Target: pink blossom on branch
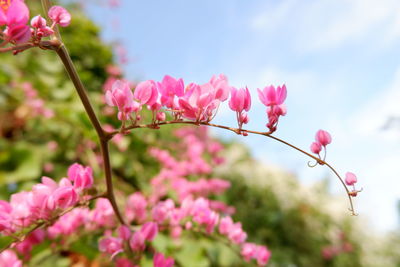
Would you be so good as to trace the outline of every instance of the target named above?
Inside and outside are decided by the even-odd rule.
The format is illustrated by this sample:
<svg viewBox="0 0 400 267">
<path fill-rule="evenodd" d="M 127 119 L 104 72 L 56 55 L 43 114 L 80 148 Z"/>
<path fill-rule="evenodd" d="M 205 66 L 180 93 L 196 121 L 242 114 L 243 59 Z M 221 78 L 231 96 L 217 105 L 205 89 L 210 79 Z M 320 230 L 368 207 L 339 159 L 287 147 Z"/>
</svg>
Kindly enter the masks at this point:
<svg viewBox="0 0 400 267">
<path fill-rule="evenodd" d="M 47 26 L 47 23 L 45 19 L 39 15 L 38 15 L 31 19 L 31 25 L 35 30 L 37 32 L 35 32 L 38 38 L 50 36 L 50 35 L 54 34 L 54 33 L 53 29 Z"/>
<path fill-rule="evenodd" d="M 318 155 L 320 158 L 320 153 L 322 149 L 322 146 L 325 150 L 325 154 L 323 158 L 325 159 L 326 155 L 326 146 L 331 143 L 332 139 L 330 134 L 327 131 L 323 130 L 318 130 L 315 136 L 315 142 L 312 143 L 310 147 L 310 149 L 313 153 Z"/>
<path fill-rule="evenodd" d="M 74 181 L 74 187 L 78 189 L 86 189 L 92 187 L 93 183 L 93 178 L 92 171 L 91 167 L 85 167 L 77 163 L 75 163 L 69 167 L 68 172 L 68 177 L 73 183 Z"/>
<path fill-rule="evenodd" d="M 17 43 L 22 43 L 26 42 L 30 39 L 31 35 L 30 27 L 24 24 L 13 24 L 5 29 L 4 32 L 5 36 L 7 37 L 7 41 L 9 41 Z"/>
<path fill-rule="evenodd" d="M 220 74 L 220 75 L 217 76 L 217 75 L 212 76 L 212 77 L 209 82 L 214 88 L 215 92 L 215 98 L 219 99 L 222 102 L 228 99 L 231 88 L 228 83 L 228 79 L 224 74 Z"/>
<path fill-rule="evenodd" d="M 268 125 L 266 125 L 269 129 L 272 132 L 276 131 L 280 115 L 281 116 L 285 116 L 287 111 L 285 105 L 283 104 L 286 98 L 287 94 L 286 85 L 278 86 L 275 90 L 275 87 L 271 85 L 264 88 L 263 90 L 257 89 L 259 98 L 262 103 L 267 106 Z"/>
<path fill-rule="evenodd" d="M 318 142 L 313 142 L 310 147 L 310 150 L 315 154 L 319 154 L 321 152 L 322 148 L 321 144 Z"/>
<path fill-rule="evenodd" d="M 157 85 L 154 81 L 150 80 L 142 82 L 140 82 L 136 87 L 133 95 L 134 99 L 138 101 L 142 105 L 147 105 L 151 107 L 152 106 L 157 102 L 158 98 L 158 92 Z"/>
<path fill-rule="evenodd" d="M 161 104 L 167 107 L 168 108 L 178 108 L 177 99 L 178 98 L 183 96 L 184 94 L 184 84 L 183 79 L 176 79 L 168 75 L 165 75 L 162 81 L 157 83 L 160 95 L 161 95 Z"/>
<path fill-rule="evenodd" d="M 357 178 L 355 174 L 350 172 L 347 172 L 345 175 L 345 183 L 350 186 L 354 185 L 357 181 Z"/>
<path fill-rule="evenodd" d="M 315 137 L 315 140 L 323 146 L 325 147 L 329 144 L 331 143 L 332 139 L 330 134 L 326 131 L 322 130 L 318 130 Z"/>
<path fill-rule="evenodd" d="M 283 104 L 286 98 L 287 94 L 287 90 L 285 85 L 281 86 L 279 86 L 275 89 L 276 88 L 272 85 L 264 88 L 263 90 L 257 89 L 258 91 L 259 98 L 262 103 L 267 106 L 272 106 L 279 105 Z"/>
<path fill-rule="evenodd" d="M 138 103 L 133 100 L 134 97 L 130 87 L 129 83 L 125 81 L 117 80 L 112 86 L 111 90 L 106 91 L 105 99 L 107 104 L 111 106 L 117 106 L 119 111 L 118 116 L 119 120 L 125 120 L 129 119 L 130 115 L 133 111 L 138 111 L 139 107 Z"/>
<path fill-rule="evenodd" d="M 251 98 L 250 93 L 247 87 L 244 89 L 245 88 L 237 89 L 232 87 L 231 90 L 231 98 L 229 102 L 229 106 L 231 110 L 236 111 L 237 115 L 237 119 L 239 127 L 241 130 L 243 124 L 247 124 L 249 120 L 248 115 L 243 111 L 249 111 L 251 107 Z"/>
<path fill-rule="evenodd" d="M 19 25 L 26 25 L 29 19 L 29 10 L 27 6 L 24 2 L 23 0 L 11 0 L 9 1 L 0 1 L 0 26 L 6 25 L 10 27 L 12 26 Z"/>
<path fill-rule="evenodd" d="M 48 14 L 48 15 L 53 22 L 54 23 L 59 25 L 62 27 L 68 27 L 71 21 L 71 16 L 69 12 L 64 8 L 60 6 L 53 6 L 49 9 Z"/>
</svg>

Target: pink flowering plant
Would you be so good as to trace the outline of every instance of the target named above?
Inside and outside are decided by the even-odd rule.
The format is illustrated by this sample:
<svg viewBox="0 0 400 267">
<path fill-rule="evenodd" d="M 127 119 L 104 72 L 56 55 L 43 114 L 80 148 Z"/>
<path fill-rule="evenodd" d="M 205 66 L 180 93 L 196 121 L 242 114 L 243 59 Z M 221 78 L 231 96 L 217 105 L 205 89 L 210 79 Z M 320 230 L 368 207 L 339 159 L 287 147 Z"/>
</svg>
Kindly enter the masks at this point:
<svg viewBox="0 0 400 267">
<path fill-rule="evenodd" d="M 26 50 L 40 49 L 57 55 L 75 89 L 85 113 L 84 119 L 97 137 L 97 144 L 85 137 L 76 150 L 76 154 L 89 153 L 91 157 L 87 164 L 82 164 L 79 157 L 68 166 L 62 176 L 55 179 L 43 175 L 40 182 L 13 194 L 8 200 L 0 200 L 0 234 L 9 238 L 1 248 L 0 266 L 22 266 L 29 261 L 35 247 L 45 244 L 65 251 L 80 236 L 95 237 L 95 249 L 99 254 L 99 262 L 119 266 L 141 266 L 149 262 L 156 267 L 181 266 L 178 253 L 173 249 L 178 243 L 191 244 L 187 237 L 201 237 L 212 242 L 224 244 L 231 249 L 239 261 L 257 266 L 266 266 L 274 252 L 266 243 L 256 243 L 249 239 L 249 235 L 241 222 L 234 219 L 236 208 L 225 202 L 224 195 L 232 185 L 231 181 L 214 176 L 214 169 L 224 164 L 223 145 L 209 136 L 207 130 L 211 127 L 223 129 L 241 136 L 260 135 L 290 147 L 315 161 L 311 168 L 319 165 L 328 167 L 343 185 L 349 201 L 351 215 L 355 215 L 352 199 L 362 190 L 356 190 L 357 176 L 348 171 L 343 178 L 326 160 L 328 146 L 332 141 L 331 134 L 324 130 L 318 130 L 308 152 L 275 136 L 279 123 L 287 113 L 285 102 L 288 92 L 286 85 L 268 85 L 263 88 L 235 88 L 224 74 L 213 75 L 207 83 L 186 82 L 182 79 L 165 75 L 161 81 L 149 80 L 134 84 L 124 79 L 119 68 L 110 64 L 107 68 L 108 79 L 104 82 L 99 106 L 90 96 L 61 37 L 59 27 L 68 27 L 73 19 L 70 12 L 62 6 L 53 5 L 47 0 L 41 1 L 46 14 L 32 14 L 24 0 L 0 0 L 0 52 L 22 56 Z M 115 154 L 128 157 L 131 152 L 127 143 L 130 138 L 147 138 L 139 133 L 145 129 L 156 131 L 170 125 L 185 125 L 173 131 L 174 141 L 162 146 L 151 146 L 138 158 L 154 161 L 160 169 L 142 180 L 135 190 L 125 190 L 124 185 L 112 178 L 125 176 L 117 171 L 118 161 L 110 157 Z M 22 101 L 18 118 L 24 118 L 23 123 L 34 118 L 52 120 L 57 114 L 29 81 L 13 81 L 14 87 L 20 88 Z M 251 108 L 253 101 L 259 101 L 266 106 L 264 132 L 244 128 L 251 118 Z M 237 126 L 220 125 L 212 123 L 222 105 L 228 105 L 237 121 Z M 57 151 L 60 144 L 50 138 L 45 146 L 50 153 Z M 338 254 L 330 245 L 321 252 L 324 258 L 329 259 Z M 44 172 L 51 173 L 56 166 L 50 161 L 43 165 Z M 348 252 L 352 250 L 351 242 L 344 240 L 340 251 Z M 258 99 L 251 99 L 250 91 L 256 89 L 258 93 Z M 110 142 L 118 153 L 110 153 L 109 146 Z M 119 1 L 110 1 L 110 6 L 119 6 Z"/>
</svg>

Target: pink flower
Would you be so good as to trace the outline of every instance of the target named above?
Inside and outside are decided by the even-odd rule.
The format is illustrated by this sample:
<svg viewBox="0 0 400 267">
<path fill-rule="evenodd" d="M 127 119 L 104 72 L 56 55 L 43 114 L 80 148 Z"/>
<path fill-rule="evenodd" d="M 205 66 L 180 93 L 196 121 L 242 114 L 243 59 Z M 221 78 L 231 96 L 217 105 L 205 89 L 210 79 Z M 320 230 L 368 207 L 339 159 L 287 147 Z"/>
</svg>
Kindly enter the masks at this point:
<svg viewBox="0 0 400 267">
<path fill-rule="evenodd" d="M 207 233 L 212 233 L 219 220 L 219 215 L 215 212 L 210 209 L 209 205 L 209 201 L 203 198 L 197 198 L 192 207 L 191 214 L 193 217 L 193 221 L 196 222 L 201 225 L 205 225 Z"/>
<path fill-rule="evenodd" d="M 123 252 L 122 241 L 122 239 L 113 237 L 104 237 L 106 238 L 102 238 L 99 242 L 99 249 L 101 252 L 105 252 L 112 255 L 112 258 L 119 253 Z"/>
<path fill-rule="evenodd" d="M 47 26 L 46 21 L 44 18 L 39 15 L 36 16 L 31 19 L 31 26 L 35 28 L 42 28 Z"/>
<path fill-rule="evenodd" d="M 71 211 L 65 214 L 55 223 L 49 227 L 47 231 L 50 238 L 54 239 L 64 234 L 64 236 L 73 234 L 76 231 L 78 231 L 79 227 L 85 226 L 90 220 L 90 214 L 88 208 L 76 208 Z"/>
<path fill-rule="evenodd" d="M 36 35 L 40 38 L 42 37 L 46 37 L 51 35 L 55 32 L 51 28 L 47 26 L 47 24 L 46 20 L 39 15 L 32 18 L 31 22 L 31 26 L 36 29 L 35 30 Z"/>
<path fill-rule="evenodd" d="M 331 143 L 332 139 L 330 135 L 327 131 L 322 130 L 318 130 L 315 137 L 315 140 L 323 146 L 325 147 L 327 145 Z"/>
<path fill-rule="evenodd" d="M 171 213 L 174 208 L 174 202 L 170 199 L 167 200 L 162 202 L 159 202 L 152 210 L 152 216 L 153 218 L 156 222 L 161 224 L 162 223 L 166 220 L 170 218 Z"/>
<path fill-rule="evenodd" d="M 158 112 L 156 116 L 156 119 L 159 121 L 165 121 L 166 119 L 166 114 L 163 112 Z"/>
<path fill-rule="evenodd" d="M 8 40 L 13 41 L 17 43 L 22 43 L 26 42 L 30 39 L 31 35 L 30 27 L 24 24 L 15 24 L 17 25 L 12 25 L 7 28 L 4 32 L 5 35 L 7 36 Z"/>
<path fill-rule="evenodd" d="M 234 223 L 230 216 L 225 216 L 227 217 L 222 218 L 219 225 L 219 231 L 222 235 L 226 235 L 231 241 L 237 244 L 241 244 L 242 243 L 246 240 L 247 236 L 247 235 L 242 229 L 241 223 Z"/>
<path fill-rule="evenodd" d="M 273 85 L 265 87 L 262 91 L 259 89 L 257 89 L 258 91 L 259 98 L 262 103 L 267 106 L 280 105 L 285 101 L 287 94 L 286 86 L 284 84 L 281 88 L 281 86 L 279 86 L 275 89 Z"/>
<path fill-rule="evenodd" d="M 147 80 L 149 81 L 144 81 L 139 83 L 136 87 L 133 95 L 135 99 L 139 101 L 141 105 L 145 105 L 146 103 L 149 107 L 150 106 L 154 105 L 157 101 L 158 97 L 158 93 L 157 86 L 155 82 L 151 80 Z"/>
<path fill-rule="evenodd" d="M 18 259 L 18 258 L 15 252 L 9 249 L 4 251 L 0 254 L 0 266 L 17 267 L 22 267 L 22 261 Z"/>
<path fill-rule="evenodd" d="M 229 86 L 227 77 L 223 74 L 221 74 L 217 76 L 216 75 L 212 76 L 209 83 L 214 87 L 215 91 L 215 98 L 221 100 L 219 101 L 224 101 L 228 99 L 229 94 L 231 90 L 231 87 Z"/>
<path fill-rule="evenodd" d="M 225 216 L 227 217 L 223 217 L 220 221 L 219 228 L 219 232 L 224 235 L 227 235 L 232 227 L 233 226 L 233 222 L 231 217 L 229 216 Z"/>
<path fill-rule="evenodd" d="M 12 212 L 12 208 L 10 204 L 8 202 L 1 200 L 0 201 L 0 232 L 1 232 L 7 229 L 11 226 L 11 222 L 10 213 Z"/>
<path fill-rule="evenodd" d="M 249 111 L 251 106 L 251 98 L 250 93 L 247 87 L 245 89 L 243 88 L 240 89 L 232 88 L 231 93 L 231 98 L 229 102 L 229 106 L 232 110 L 240 113 L 245 110 L 245 111 Z"/>
<path fill-rule="evenodd" d="M 184 96 L 179 99 L 179 105 L 182 111 L 184 117 L 190 119 L 194 119 L 200 121 L 210 121 L 214 117 L 216 109 L 219 107 L 220 101 L 215 98 L 215 91 L 213 86 L 209 83 L 199 85 L 192 83 L 187 86 L 186 91 Z"/>
<path fill-rule="evenodd" d="M 75 163 L 69 167 L 68 172 L 68 178 L 74 183 L 74 187 L 78 189 L 86 189 L 92 187 L 93 183 L 93 179 L 92 170 L 90 167 L 85 167 L 77 163 Z"/>
<path fill-rule="evenodd" d="M 114 212 L 111 204 L 108 199 L 104 198 L 99 198 L 96 202 L 95 209 L 92 211 L 91 220 L 95 222 L 99 226 L 112 227 L 115 225 L 116 221 Z"/>
<path fill-rule="evenodd" d="M 133 94 L 131 90 L 128 82 L 119 80 L 116 80 L 112 86 L 111 90 L 106 91 L 105 99 L 107 104 L 111 106 L 117 106 L 119 110 L 118 118 L 121 120 L 125 120 L 129 118 L 129 114 L 139 108 L 133 100 Z"/>
<path fill-rule="evenodd" d="M 352 186 L 353 185 L 357 182 L 357 178 L 355 174 L 350 172 L 347 172 L 345 175 L 345 182 L 348 186 Z"/>
<path fill-rule="evenodd" d="M 159 81 L 158 86 L 161 97 L 161 104 L 164 105 L 169 108 L 176 108 L 177 106 L 176 97 L 180 97 L 184 95 L 184 83 L 183 79 L 178 79 L 178 80 L 168 75 L 165 75 L 161 83 Z"/>
<path fill-rule="evenodd" d="M 30 208 L 30 204 L 29 202 L 32 196 L 32 193 L 23 191 L 23 192 L 16 193 L 11 196 L 10 204 L 12 208 L 11 217 L 12 222 L 19 227 L 24 227 L 29 226 L 32 222 L 32 214 Z"/>
<path fill-rule="evenodd" d="M 58 208 L 65 209 L 72 206 L 76 204 L 78 200 L 78 196 L 76 191 L 75 190 L 72 186 L 61 186 L 55 190 L 51 196 L 54 201 L 54 205 Z"/>
<path fill-rule="evenodd" d="M 320 143 L 318 142 L 313 142 L 310 147 L 310 149 L 313 153 L 318 154 L 321 152 L 322 147 Z"/>
<path fill-rule="evenodd" d="M 53 22 L 60 25 L 62 27 L 68 27 L 71 21 L 71 16 L 69 12 L 64 8 L 60 6 L 53 6 L 49 9 L 48 14 L 48 15 Z"/>
<path fill-rule="evenodd" d="M 24 1 L 20 0 L 9 0 L 7 1 L 0 1 L 0 26 L 4 25 L 11 26 L 20 25 L 26 25 L 29 19 L 29 10 Z"/>
<path fill-rule="evenodd" d="M 153 266 L 156 267 L 172 267 L 174 264 L 174 259 L 170 257 L 168 258 L 163 255 L 163 254 L 156 252 L 154 255 L 153 262 Z"/>
<path fill-rule="evenodd" d="M 266 126 L 270 129 L 270 133 L 276 131 L 280 115 L 281 116 L 286 115 L 286 106 L 282 103 L 285 101 L 287 94 L 286 87 L 284 84 L 282 87 L 278 86 L 275 90 L 275 87 L 271 85 L 264 88 L 263 91 L 257 88 L 258 92 L 259 98 L 262 103 L 267 106 L 268 123 Z"/>
<path fill-rule="evenodd" d="M 145 238 L 144 234 L 140 231 L 138 231 L 134 233 L 130 240 L 129 244 L 132 250 L 135 251 L 143 251 L 145 248 Z"/>
<path fill-rule="evenodd" d="M 257 264 L 260 266 L 265 266 L 268 262 L 271 256 L 271 253 L 266 247 L 262 246 L 258 246 L 257 257 Z"/>
<path fill-rule="evenodd" d="M 158 227 L 157 223 L 151 222 L 147 222 L 142 226 L 140 230 L 143 235 L 144 239 L 148 241 L 152 241 L 154 239 L 158 232 Z"/>
<path fill-rule="evenodd" d="M 120 238 L 125 241 L 129 240 L 130 236 L 131 236 L 131 232 L 128 226 L 124 225 L 122 225 L 118 227 L 118 233 Z"/>
<path fill-rule="evenodd" d="M 145 220 L 147 215 L 146 212 L 147 202 L 145 198 L 140 192 L 137 192 L 129 196 L 125 209 L 126 215 L 129 221 L 136 220 L 137 222 L 141 222 Z"/>
<path fill-rule="evenodd" d="M 232 87 L 231 92 L 231 98 L 229 102 L 229 107 L 234 111 L 236 111 L 236 115 L 238 123 L 239 128 L 243 128 L 242 127 L 243 124 L 247 124 L 249 120 L 248 115 L 243 111 L 249 111 L 251 106 L 251 97 L 249 91 L 247 87 L 244 89 L 245 88 L 237 89 Z"/>
</svg>

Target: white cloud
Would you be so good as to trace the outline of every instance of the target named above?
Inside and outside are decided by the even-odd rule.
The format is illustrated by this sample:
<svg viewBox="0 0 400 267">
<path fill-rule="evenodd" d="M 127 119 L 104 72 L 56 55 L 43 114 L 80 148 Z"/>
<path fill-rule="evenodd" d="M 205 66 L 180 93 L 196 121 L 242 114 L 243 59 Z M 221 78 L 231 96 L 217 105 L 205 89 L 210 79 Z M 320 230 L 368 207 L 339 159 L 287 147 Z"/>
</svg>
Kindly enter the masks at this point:
<svg viewBox="0 0 400 267">
<path fill-rule="evenodd" d="M 316 49 L 323 49 L 336 47 L 349 42 L 360 42 L 372 39 L 379 42 L 381 38 L 386 43 L 394 41 L 400 36 L 400 1 L 396 0 L 346 0 L 326 1 L 316 0 L 308 2 L 301 1 L 287 0 L 273 6 L 267 5 L 264 10 L 250 20 L 250 26 L 253 30 L 260 31 L 264 33 L 271 33 L 274 31 L 286 31 L 292 40 L 288 40 L 291 44 L 295 45 L 297 49 L 308 51 Z"/>
</svg>

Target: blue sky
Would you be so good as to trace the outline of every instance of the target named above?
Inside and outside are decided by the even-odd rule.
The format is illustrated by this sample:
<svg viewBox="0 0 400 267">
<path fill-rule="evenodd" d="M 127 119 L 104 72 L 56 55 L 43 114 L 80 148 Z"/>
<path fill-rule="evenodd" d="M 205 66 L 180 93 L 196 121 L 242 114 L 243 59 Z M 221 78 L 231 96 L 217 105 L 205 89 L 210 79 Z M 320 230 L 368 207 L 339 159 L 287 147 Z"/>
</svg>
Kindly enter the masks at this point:
<svg viewBox="0 0 400 267">
<path fill-rule="evenodd" d="M 228 1 L 216 0 L 188 1 L 182 0 L 152 1 L 123 0 L 120 8 L 112 9 L 101 6 L 91 6 L 88 11 L 92 18 L 104 27 L 104 40 L 120 40 L 129 51 L 130 63 L 124 66 L 127 76 L 133 79 L 149 79 L 160 80 L 166 74 L 200 83 L 208 81 L 213 74 L 225 73 L 234 87 L 249 86 L 253 97 L 253 104 L 248 128 L 263 130 L 266 122 L 265 109 L 257 100 L 256 89 L 272 84 L 277 85 L 284 83 L 288 86 L 287 116 L 282 119 L 276 135 L 308 150 L 317 129 L 325 129 L 332 133 L 333 142 L 328 149 L 328 160 L 337 167 L 339 172 L 351 171 L 357 174 L 364 191 L 355 202 L 360 215 L 356 220 L 364 220 L 366 216 L 370 217 L 372 226 L 379 230 L 387 230 L 399 226 L 396 204 L 400 197 L 400 126 L 383 131 L 382 128 L 390 115 L 400 117 L 400 0 L 374 0 L 318 0 L 246 1 L 232 0 Z M 325 168 L 310 169 L 306 166 L 307 158 L 278 144 L 260 137 L 249 137 L 242 141 L 248 144 L 256 157 L 265 162 L 283 167 L 299 174 L 301 181 L 306 184 L 311 184 L 329 174 Z M 235 116 L 225 105 L 215 121 L 236 126 Z M 342 193 L 340 186 L 332 176 L 332 193 Z M 227 138 L 238 138 L 222 131 L 214 131 L 217 135 Z"/>
</svg>

